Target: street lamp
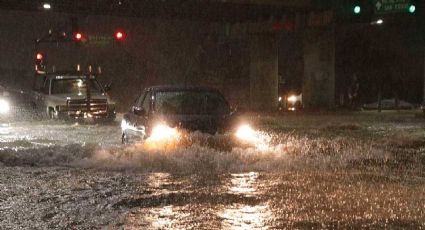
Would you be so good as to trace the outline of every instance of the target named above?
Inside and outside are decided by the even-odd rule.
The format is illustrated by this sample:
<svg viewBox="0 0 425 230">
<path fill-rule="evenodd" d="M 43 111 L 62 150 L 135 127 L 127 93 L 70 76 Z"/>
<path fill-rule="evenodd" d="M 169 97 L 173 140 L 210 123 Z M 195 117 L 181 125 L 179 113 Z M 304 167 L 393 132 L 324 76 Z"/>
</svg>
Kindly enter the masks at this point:
<svg viewBox="0 0 425 230">
<path fill-rule="evenodd" d="M 52 9 L 51 8 L 51 7 L 50 3 L 44 3 L 43 5 L 43 9 L 48 10 Z"/>
<path fill-rule="evenodd" d="M 384 21 L 382 20 L 384 19 L 378 19 L 373 21 L 369 24 L 374 25 L 382 25 Z"/>
</svg>

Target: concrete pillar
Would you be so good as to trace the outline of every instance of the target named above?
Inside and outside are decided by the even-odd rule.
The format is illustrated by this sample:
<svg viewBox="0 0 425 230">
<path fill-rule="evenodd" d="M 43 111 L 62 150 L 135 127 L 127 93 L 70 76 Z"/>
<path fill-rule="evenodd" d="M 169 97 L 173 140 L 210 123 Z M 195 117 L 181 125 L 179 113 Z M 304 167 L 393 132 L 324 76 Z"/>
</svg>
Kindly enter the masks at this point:
<svg viewBox="0 0 425 230">
<path fill-rule="evenodd" d="M 425 106 L 425 47 L 424 49 L 424 73 L 423 71 L 424 79 L 424 83 L 423 81 L 424 87 L 422 93 L 423 96 L 422 105 Z M 424 112 L 425 114 L 425 109 L 423 110 Z"/>
<path fill-rule="evenodd" d="M 278 38 L 273 34 L 263 33 L 265 34 L 254 34 L 250 35 L 249 49 L 250 61 L 250 107 L 252 110 L 263 111 L 271 111 L 277 109 L 278 95 Z"/>
<path fill-rule="evenodd" d="M 322 28 L 306 29 L 304 36 L 304 67 L 303 92 L 303 104 L 306 109 L 332 109 L 335 105 L 335 30 L 333 26 L 328 28 Z"/>
</svg>

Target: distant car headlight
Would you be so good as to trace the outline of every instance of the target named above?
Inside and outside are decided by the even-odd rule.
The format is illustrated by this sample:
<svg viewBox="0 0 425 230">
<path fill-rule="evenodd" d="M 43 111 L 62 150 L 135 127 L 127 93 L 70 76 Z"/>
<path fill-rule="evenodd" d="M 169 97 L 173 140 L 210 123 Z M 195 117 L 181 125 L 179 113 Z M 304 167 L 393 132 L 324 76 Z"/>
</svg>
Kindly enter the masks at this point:
<svg viewBox="0 0 425 230">
<path fill-rule="evenodd" d="M 295 103 L 297 101 L 297 97 L 294 95 L 292 95 L 288 97 L 287 101 L 293 103 Z"/>
<path fill-rule="evenodd" d="M 2 114 L 6 114 L 10 111 L 10 107 L 9 102 L 3 99 L 0 99 L 0 113 Z"/>
<path fill-rule="evenodd" d="M 156 125 L 155 125 L 152 130 L 149 139 L 153 141 L 158 141 L 173 140 L 178 138 L 179 137 L 179 133 L 177 129 L 176 128 L 172 128 L 165 124 L 161 123 Z"/>
</svg>

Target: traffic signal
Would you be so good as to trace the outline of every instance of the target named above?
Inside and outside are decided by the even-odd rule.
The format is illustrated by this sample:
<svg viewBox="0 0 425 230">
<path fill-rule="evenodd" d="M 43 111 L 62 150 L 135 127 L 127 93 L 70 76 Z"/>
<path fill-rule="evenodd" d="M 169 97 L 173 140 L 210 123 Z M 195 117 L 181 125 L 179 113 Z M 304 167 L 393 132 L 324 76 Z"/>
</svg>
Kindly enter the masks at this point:
<svg viewBox="0 0 425 230">
<path fill-rule="evenodd" d="M 337 13 L 338 20 L 339 20 L 344 23 L 370 23 L 371 19 L 374 15 L 373 10 L 374 5 L 372 4 L 373 0 L 343 0 L 345 1 L 341 1 L 340 7 Z"/>
<path fill-rule="evenodd" d="M 350 8 L 352 14 L 356 15 L 360 15 L 362 14 L 365 7 L 364 2 L 360 0 L 355 0 L 351 2 L 350 6 L 351 10 Z"/>
<path fill-rule="evenodd" d="M 44 73 L 45 69 L 45 62 L 43 53 L 39 52 L 37 52 L 35 56 L 35 71 L 38 73 Z"/>
<path fill-rule="evenodd" d="M 37 53 L 36 56 L 36 60 L 39 61 L 43 60 L 43 54 L 41 53 Z"/>
<path fill-rule="evenodd" d="M 412 14 L 416 11 L 416 6 L 412 4 L 410 4 L 408 8 L 409 13 L 413 13 Z"/>
<path fill-rule="evenodd" d="M 126 36 L 126 33 L 122 30 L 117 30 L 114 34 L 114 38 L 117 42 L 121 42 L 125 40 Z"/>
<path fill-rule="evenodd" d="M 79 32 L 75 32 L 74 35 L 74 40 L 78 42 L 84 41 L 83 40 L 84 38 L 83 33 Z"/>
<path fill-rule="evenodd" d="M 86 42 L 87 38 L 86 36 L 81 30 L 78 24 L 78 20 L 76 17 L 72 17 L 70 18 L 71 22 L 72 40 L 76 42 L 78 44 L 83 43 L 81 42 Z"/>
<path fill-rule="evenodd" d="M 78 46 L 87 41 L 87 38 L 85 34 L 81 32 L 74 32 L 73 35 L 73 40 Z"/>
<path fill-rule="evenodd" d="M 361 6 L 359 5 L 355 5 L 353 8 L 353 13 L 356 14 L 360 14 L 361 12 Z"/>
<path fill-rule="evenodd" d="M 423 2 L 420 2 L 423 0 L 410 0 L 409 3 L 408 7 L 407 9 L 408 13 L 412 14 L 416 14 L 418 11 L 419 10 L 423 10 Z"/>
</svg>

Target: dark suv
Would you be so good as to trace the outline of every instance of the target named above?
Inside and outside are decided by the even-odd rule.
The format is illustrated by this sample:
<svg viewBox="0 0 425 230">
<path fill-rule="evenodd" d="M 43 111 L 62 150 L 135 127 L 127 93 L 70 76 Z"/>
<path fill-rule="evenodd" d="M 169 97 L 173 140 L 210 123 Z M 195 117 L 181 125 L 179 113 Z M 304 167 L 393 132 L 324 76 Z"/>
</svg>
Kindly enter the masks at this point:
<svg viewBox="0 0 425 230">
<path fill-rule="evenodd" d="M 191 131 L 199 131 L 212 134 L 218 133 L 223 133 L 233 128 L 234 120 L 234 115 L 231 111 L 229 104 L 218 90 L 212 88 L 206 87 L 174 86 L 154 86 L 144 90 L 135 101 L 129 112 L 124 115 L 121 126 L 122 128 L 122 140 L 124 144 L 132 137 L 137 136 L 143 138 L 151 136 L 156 127 L 163 129 L 156 129 L 163 134 L 167 132 L 167 128 L 176 128 Z"/>
</svg>

